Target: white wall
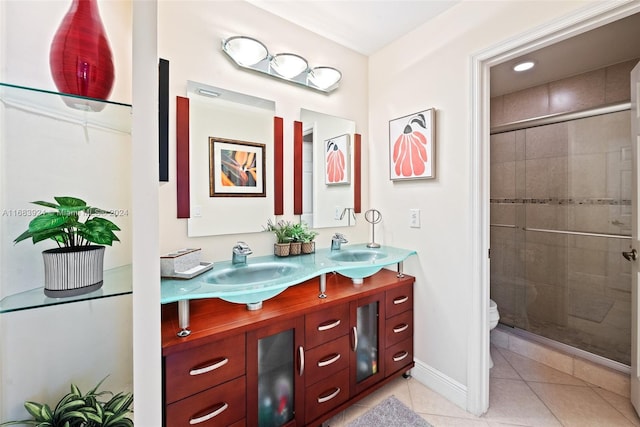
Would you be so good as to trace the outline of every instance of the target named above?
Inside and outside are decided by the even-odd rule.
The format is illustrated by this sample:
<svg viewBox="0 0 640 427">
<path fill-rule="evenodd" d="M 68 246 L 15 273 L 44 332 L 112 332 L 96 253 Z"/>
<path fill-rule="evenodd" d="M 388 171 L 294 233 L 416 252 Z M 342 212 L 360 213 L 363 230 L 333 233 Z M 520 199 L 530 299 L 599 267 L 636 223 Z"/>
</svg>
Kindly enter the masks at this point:
<svg viewBox="0 0 640 427">
<path fill-rule="evenodd" d="M 276 107 L 275 115 L 284 118 L 284 219 L 293 220 L 293 122 L 300 119 L 301 108 L 350 119 L 356 122 L 356 132 L 362 133 L 363 155 L 366 159 L 368 149 L 367 86 L 367 58 L 244 2 L 196 2 L 162 1 L 158 3 L 159 15 L 159 56 L 170 61 L 170 182 L 160 185 L 161 253 L 166 253 L 180 247 L 201 247 L 203 261 L 214 261 L 230 259 L 232 245 L 238 240 L 244 240 L 250 245 L 255 256 L 272 253 L 275 240 L 272 233 L 259 233 L 193 238 L 187 238 L 187 219 L 176 219 L 175 148 L 175 97 L 187 95 L 187 79 L 198 82 L 275 101 Z M 343 72 L 343 80 L 339 89 L 330 95 L 317 92 L 235 67 L 221 50 L 221 40 L 234 35 L 249 35 L 261 40 L 272 53 L 287 51 L 303 55 L 312 66 L 319 65 L 335 66 Z M 328 247 L 333 233 L 340 229 L 352 242 L 365 242 L 368 238 L 369 229 L 363 215 L 359 215 L 357 227 L 337 229 L 328 228 L 319 230 L 321 234 L 316 239 L 318 247 Z M 369 208 L 367 170 L 366 163 L 363 168 L 362 210 Z M 213 221 L 221 221 L 229 212 L 222 212 Z M 265 211 L 265 224 L 268 217 Z"/>
<path fill-rule="evenodd" d="M 471 191 L 471 56 L 486 49 L 585 6 L 589 2 L 501 2 L 463 1 L 413 32 L 371 56 L 369 65 L 370 127 L 370 171 L 388 170 L 388 121 L 432 107 L 436 108 L 436 140 L 437 176 L 435 180 L 391 182 L 387 173 L 370 173 L 372 205 L 379 207 L 384 215 L 381 231 L 385 244 L 416 249 L 419 256 L 406 262 L 405 271 L 416 276 L 415 299 L 417 308 L 415 316 L 415 356 L 420 362 L 465 391 L 469 377 L 467 370 L 468 341 L 475 319 L 471 317 L 472 276 L 471 229 L 472 196 Z M 408 228 L 409 208 L 420 208 L 422 227 L 417 230 Z"/>
</svg>

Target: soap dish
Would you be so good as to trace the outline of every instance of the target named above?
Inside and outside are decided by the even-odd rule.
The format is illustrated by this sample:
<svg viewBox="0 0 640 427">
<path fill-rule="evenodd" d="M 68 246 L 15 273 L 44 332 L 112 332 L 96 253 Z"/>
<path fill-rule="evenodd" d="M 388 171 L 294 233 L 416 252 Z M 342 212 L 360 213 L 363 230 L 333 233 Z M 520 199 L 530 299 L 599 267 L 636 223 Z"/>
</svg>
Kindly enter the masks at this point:
<svg viewBox="0 0 640 427">
<path fill-rule="evenodd" d="M 193 278 L 213 268 L 214 263 L 201 262 L 198 266 L 192 268 L 181 272 L 173 272 L 169 274 L 162 275 L 163 278 L 188 279 Z"/>
</svg>

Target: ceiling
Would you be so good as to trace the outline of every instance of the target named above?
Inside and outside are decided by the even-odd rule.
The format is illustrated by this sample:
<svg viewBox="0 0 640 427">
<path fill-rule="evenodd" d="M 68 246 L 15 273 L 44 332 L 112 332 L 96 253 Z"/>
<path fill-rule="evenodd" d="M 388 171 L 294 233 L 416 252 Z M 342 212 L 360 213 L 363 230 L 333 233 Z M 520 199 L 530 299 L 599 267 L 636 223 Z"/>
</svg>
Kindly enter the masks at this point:
<svg viewBox="0 0 640 427">
<path fill-rule="evenodd" d="M 455 5 L 460 0 L 245 0 L 253 5 L 283 18 L 355 51 L 368 56 L 415 29 Z M 491 68 L 491 96 L 501 95 L 632 59 L 640 57 L 640 14 L 636 14 L 495 66 Z M 537 66 L 527 72 L 517 73 L 512 71 L 512 66 L 523 59 L 533 59 Z"/>
<path fill-rule="evenodd" d="M 272 13 L 362 54 L 369 56 L 390 43 L 413 30 L 459 2 L 459 0 L 314 0 L 309 1 L 291 0 L 245 0 L 255 6 Z"/>
<path fill-rule="evenodd" d="M 491 96 L 496 96 L 579 74 L 636 58 L 640 58 L 640 14 L 635 14 L 630 16 L 522 56 L 498 65 L 491 68 L 490 82 L 491 86 Z M 513 71 L 512 66 L 526 59 L 535 61 L 536 65 L 533 69 L 519 73 Z"/>
</svg>

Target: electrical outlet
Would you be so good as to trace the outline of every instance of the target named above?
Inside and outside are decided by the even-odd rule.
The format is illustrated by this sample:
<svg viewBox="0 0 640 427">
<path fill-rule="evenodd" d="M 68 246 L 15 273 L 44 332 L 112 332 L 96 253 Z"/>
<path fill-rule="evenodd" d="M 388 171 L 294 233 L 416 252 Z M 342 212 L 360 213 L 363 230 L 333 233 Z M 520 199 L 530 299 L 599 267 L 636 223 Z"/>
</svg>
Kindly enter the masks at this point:
<svg viewBox="0 0 640 427">
<path fill-rule="evenodd" d="M 414 228 L 420 228 L 420 210 L 418 209 L 410 209 L 409 220 L 409 227 Z"/>
<path fill-rule="evenodd" d="M 201 206 L 197 205 L 195 205 L 193 211 L 193 217 L 198 218 L 198 217 L 202 217 Z"/>
<path fill-rule="evenodd" d="M 335 206 L 335 212 L 334 219 L 339 221 L 342 214 L 343 209 L 339 206 Z"/>
</svg>

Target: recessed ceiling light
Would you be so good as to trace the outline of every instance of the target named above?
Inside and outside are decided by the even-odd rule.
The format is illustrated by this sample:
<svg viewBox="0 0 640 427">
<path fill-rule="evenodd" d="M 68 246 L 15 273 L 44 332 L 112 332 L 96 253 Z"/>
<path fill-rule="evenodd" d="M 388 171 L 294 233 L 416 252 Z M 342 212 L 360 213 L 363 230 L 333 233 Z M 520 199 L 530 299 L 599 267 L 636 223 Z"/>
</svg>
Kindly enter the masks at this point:
<svg viewBox="0 0 640 427">
<path fill-rule="evenodd" d="M 527 61 L 516 64 L 513 68 L 513 71 L 520 72 L 528 70 L 534 67 L 534 65 L 535 65 L 533 61 Z"/>
</svg>

